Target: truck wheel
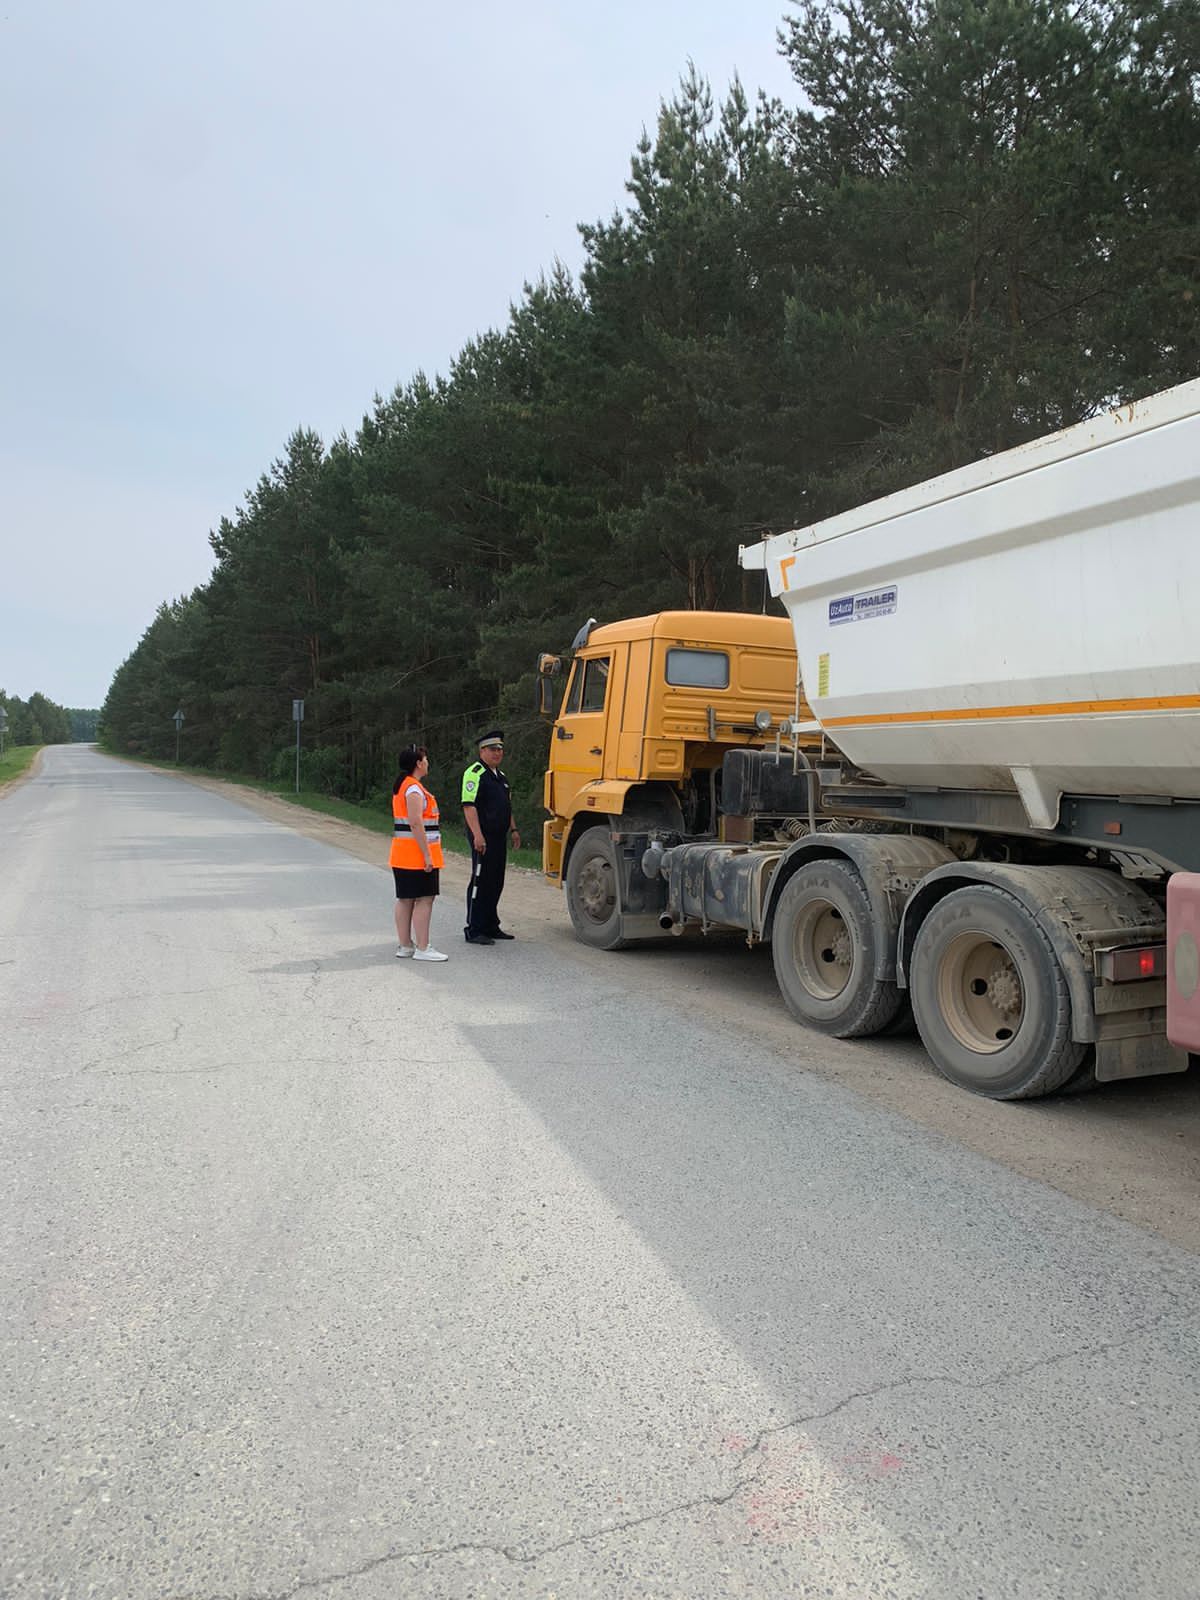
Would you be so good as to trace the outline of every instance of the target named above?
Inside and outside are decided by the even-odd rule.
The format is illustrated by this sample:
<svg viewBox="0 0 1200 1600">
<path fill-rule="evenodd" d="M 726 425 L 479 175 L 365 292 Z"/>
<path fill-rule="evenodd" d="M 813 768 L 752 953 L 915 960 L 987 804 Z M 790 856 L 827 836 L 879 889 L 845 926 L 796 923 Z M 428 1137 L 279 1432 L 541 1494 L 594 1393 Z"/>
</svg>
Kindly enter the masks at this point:
<svg viewBox="0 0 1200 1600">
<path fill-rule="evenodd" d="M 879 980 L 875 975 L 877 932 L 865 888 L 852 866 L 837 860 L 818 860 L 799 868 L 783 888 L 775 913 L 772 935 L 772 954 L 777 980 L 788 1009 L 797 1020 L 824 1033 L 843 1038 L 868 1036 L 884 1030 L 903 1008 L 903 997 L 894 981 Z"/>
<path fill-rule="evenodd" d="M 620 948 L 627 942 L 621 936 L 622 927 L 616 858 L 606 829 L 595 827 L 588 830 L 573 847 L 565 877 L 565 891 L 569 913 L 576 937 L 582 942 L 599 949 L 612 950 Z"/>
<path fill-rule="evenodd" d="M 1071 1008 L 1066 982 L 1052 946 L 1027 909 L 1003 888 L 974 884 L 951 893 L 935 905 L 917 933 L 910 966 L 910 993 L 921 1039 L 939 1071 L 957 1085 L 997 1100 L 1029 1098 L 1056 1092 L 1073 1079 L 1087 1052 L 1087 1045 L 1071 1039 Z"/>
</svg>

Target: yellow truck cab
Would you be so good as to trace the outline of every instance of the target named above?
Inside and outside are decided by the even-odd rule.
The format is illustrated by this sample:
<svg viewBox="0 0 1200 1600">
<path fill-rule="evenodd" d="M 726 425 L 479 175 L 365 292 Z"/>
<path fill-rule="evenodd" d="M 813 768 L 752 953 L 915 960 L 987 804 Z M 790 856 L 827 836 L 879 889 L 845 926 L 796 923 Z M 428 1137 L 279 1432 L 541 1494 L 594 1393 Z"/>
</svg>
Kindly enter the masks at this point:
<svg viewBox="0 0 1200 1600">
<path fill-rule="evenodd" d="M 671 611 L 614 623 L 588 631 L 576 652 L 552 733 L 544 790 L 543 868 L 549 881 L 563 885 L 577 936 L 602 948 L 614 948 L 631 938 L 660 936 L 659 888 L 635 869 L 650 836 L 723 836 L 720 800 L 723 761 L 728 749 L 771 745 L 787 719 L 812 715 L 798 695 L 795 641 L 787 618 L 740 613 Z M 538 667 L 544 675 L 557 670 L 557 657 L 543 657 Z"/>
</svg>

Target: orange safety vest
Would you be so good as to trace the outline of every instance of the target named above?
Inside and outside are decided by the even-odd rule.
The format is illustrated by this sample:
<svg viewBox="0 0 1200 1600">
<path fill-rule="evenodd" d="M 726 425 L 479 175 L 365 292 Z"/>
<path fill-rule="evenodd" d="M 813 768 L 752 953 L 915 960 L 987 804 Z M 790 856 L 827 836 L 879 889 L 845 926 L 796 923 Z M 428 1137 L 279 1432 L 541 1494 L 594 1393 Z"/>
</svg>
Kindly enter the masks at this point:
<svg viewBox="0 0 1200 1600">
<path fill-rule="evenodd" d="M 425 797 L 422 820 L 434 867 L 441 868 L 444 864 L 440 833 L 438 804 L 432 794 L 415 778 L 407 777 L 392 798 L 394 829 L 389 861 L 391 867 L 420 871 L 424 869 L 424 858 L 408 816 L 407 799 L 410 788 L 417 787 Z"/>
</svg>

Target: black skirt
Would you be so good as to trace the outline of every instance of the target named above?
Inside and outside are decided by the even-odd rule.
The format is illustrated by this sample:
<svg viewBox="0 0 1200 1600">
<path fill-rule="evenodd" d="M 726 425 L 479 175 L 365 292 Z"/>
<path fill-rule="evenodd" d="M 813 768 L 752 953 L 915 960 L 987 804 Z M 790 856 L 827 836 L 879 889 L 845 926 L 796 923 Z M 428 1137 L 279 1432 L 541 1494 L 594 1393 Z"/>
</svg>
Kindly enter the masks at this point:
<svg viewBox="0 0 1200 1600">
<path fill-rule="evenodd" d="M 427 871 L 420 869 L 396 868 L 392 868 L 395 884 L 395 894 L 397 899 L 415 899 L 437 896 L 440 891 L 440 873 L 438 868 Z"/>
</svg>

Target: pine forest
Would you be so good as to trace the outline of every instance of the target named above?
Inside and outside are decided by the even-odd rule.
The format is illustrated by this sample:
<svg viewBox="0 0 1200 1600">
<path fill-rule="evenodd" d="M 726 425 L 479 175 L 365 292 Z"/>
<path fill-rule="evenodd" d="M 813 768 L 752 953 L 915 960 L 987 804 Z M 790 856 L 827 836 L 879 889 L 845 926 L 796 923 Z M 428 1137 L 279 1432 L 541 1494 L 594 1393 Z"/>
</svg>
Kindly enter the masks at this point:
<svg viewBox="0 0 1200 1600">
<path fill-rule="evenodd" d="M 722 100 L 690 72 L 633 152 L 623 210 L 581 227 L 584 260 L 577 275 L 556 264 L 517 294 L 506 325 L 471 340 L 437 376 L 418 375 L 371 404 L 355 434 L 326 441 L 302 427 L 210 535 L 215 567 L 206 585 L 162 605 L 113 681 L 101 715 L 101 738 L 115 751 L 172 759 L 176 708 L 184 709 L 185 761 L 218 771 L 281 778 L 292 771 L 291 700 L 304 698 L 304 784 L 360 802 L 389 793 L 397 749 L 412 740 L 430 746 L 435 773 L 463 762 L 480 727 L 502 724 L 520 804 L 534 809 L 547 736 L 532 707 L 537 652 L 563 651 L 587 616 L 604 622 L 670 607 L 761 609 L 759 579 L 738 568 L 737 546 L 829 515 L 1200 374 L 1200 0 L 804 0 L 780 20 L 780 45 L 795 84 L 791 105 L 751 94 L 735 81 Z"/>
</svg>

